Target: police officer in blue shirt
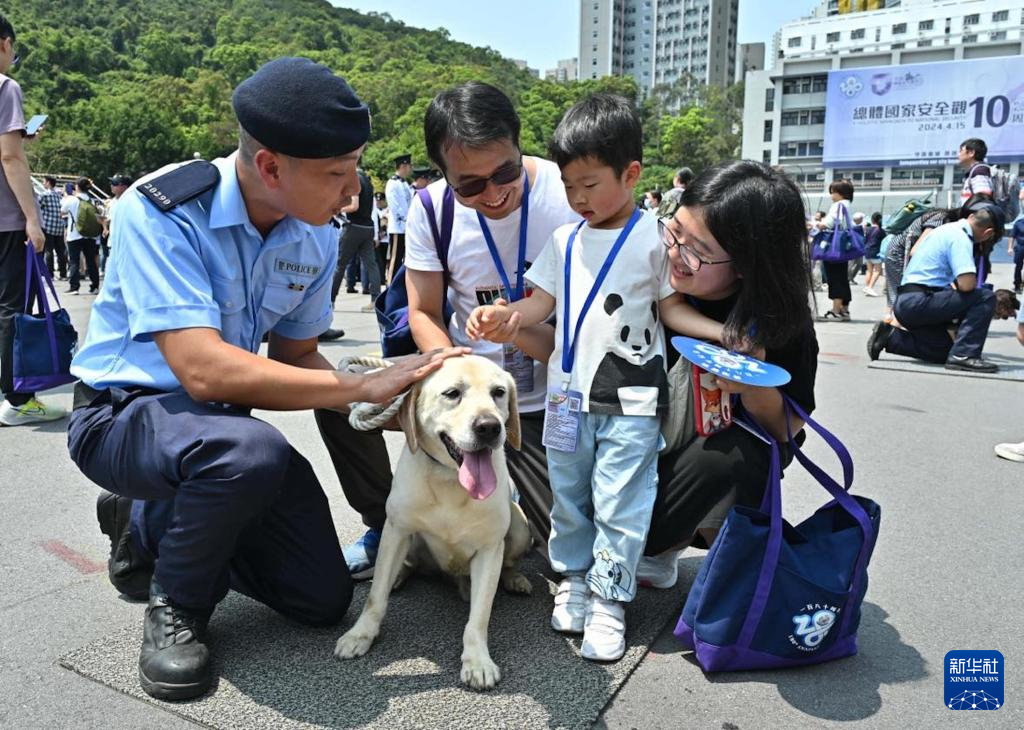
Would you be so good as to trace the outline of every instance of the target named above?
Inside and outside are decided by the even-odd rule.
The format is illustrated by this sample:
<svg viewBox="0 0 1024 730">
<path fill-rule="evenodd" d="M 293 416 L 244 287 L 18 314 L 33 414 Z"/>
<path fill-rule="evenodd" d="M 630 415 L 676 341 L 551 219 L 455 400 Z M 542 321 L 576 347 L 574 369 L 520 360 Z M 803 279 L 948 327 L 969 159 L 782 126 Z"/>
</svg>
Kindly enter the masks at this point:
<svg viewBox="0 0 1024 730">
<path fill-rule="evenodd" d="M 911 253 L 894 306 L 894 314 L 905 330 L 880 321 L 875 327 L 868 342 L 868 353 L 871 360 L 877 360 L 882 350 L 945 365 L 947 369 L 990 373 L 998 370 L 997 366 L 981 357 L 995 306 L 995 295 L 990 289 L 979 286 L 977 258 L 986 253 L 1003 237 L 1004 215 L 1000 207 L 988 199 L 974 199 L 965 206 L 966 218 L 940 226 L 918 241 Z M 955 338 L 950 338 L 949 329 L 959 320 Z"/>
<path fill-rule="evenodd" d="M 336 623 L 350 604 L 351 584 L 324 493 L 310 465 L 275 428 L 251 416 L 248 409 L 290 410 L 341 408 L 354 401 L 382 402 L 438 368 L 455 349 L 409 359 L 370 376 L 339 374 L 317 350 L 317 338 L 331 323 L 330 289 L 338 251 L 331 217 L 360 190 L 355 168 L 370 132 L 369 112 L 344 80 L 306 58 L 284 58 L 269 62 L 236 89 L 232 101 L 240 126 L 238 150 L 227 158 L 174 166 L 142 180 L 121 198 L 112 234 L 112 253 L 104 288 L 93 309 L 88 335 L 71 368 L 79 378 L 68 436 L 70 455 L 85 475 L 106 490 L 96 506 L 102 531 L 111 538 L 110 580 L 131 598 L 148 599 L 139 667 L 141 687 L 153 697 L 174 700 L 198 696 L 210 687 L 209 652 L 203 641 L 210 613 L 231 587 L 296 620 L 315 625 Z M 269 332 L 269 359 L 257 355 L 263 334 Z"/>
</svg>

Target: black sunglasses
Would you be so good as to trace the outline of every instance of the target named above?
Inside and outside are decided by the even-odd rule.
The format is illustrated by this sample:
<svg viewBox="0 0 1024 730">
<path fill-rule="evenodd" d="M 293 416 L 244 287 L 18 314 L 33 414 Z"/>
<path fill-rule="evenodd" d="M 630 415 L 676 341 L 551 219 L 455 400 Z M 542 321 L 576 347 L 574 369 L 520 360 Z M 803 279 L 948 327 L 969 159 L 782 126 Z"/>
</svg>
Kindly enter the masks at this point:
<svg viewBox="0 0 1024 730">
<path fill-rule="evenodd" d="M 523 169 L 522 158 L 516 163 L 506 163 L 493 172 L 490 176 L 482 178 L 473 178 L 458 185 L 450 185 L 460 197 L 467 198 L 478 196 L 484 192 L 489 182 L 493 182 L 496 185 L 507 185 L 519 179 Z"/>
</svg>

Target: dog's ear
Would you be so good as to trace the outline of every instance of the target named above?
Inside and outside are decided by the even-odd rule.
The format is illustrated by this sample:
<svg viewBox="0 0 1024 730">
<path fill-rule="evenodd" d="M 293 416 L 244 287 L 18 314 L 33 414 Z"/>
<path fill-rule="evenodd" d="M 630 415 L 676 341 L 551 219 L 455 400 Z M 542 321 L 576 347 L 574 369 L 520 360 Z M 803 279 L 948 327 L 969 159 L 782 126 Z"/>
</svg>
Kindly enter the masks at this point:
<svg viewBox="0 0 1024 730">
<path fill-rule="evenodd" d="M 505 425 L 506 429 L 506 442 L 516 450 L 520 450 L 521 446 L 521 431 L 518 406 L 517 390 L 515 380 L 510 374 L 506 373 L 508 389 L 508 398 L 509 410 Z"/>
<path fill-rule="evenodd" d="M 416 403 L 419 393 L 419 388 L 414 386 L 407 392 L 398 412 L 397 417 L 398 422 L 405 435 L 409 449 L 414 453 L 418 450 L 418 433 L 416 415 Z"/>
</svg>

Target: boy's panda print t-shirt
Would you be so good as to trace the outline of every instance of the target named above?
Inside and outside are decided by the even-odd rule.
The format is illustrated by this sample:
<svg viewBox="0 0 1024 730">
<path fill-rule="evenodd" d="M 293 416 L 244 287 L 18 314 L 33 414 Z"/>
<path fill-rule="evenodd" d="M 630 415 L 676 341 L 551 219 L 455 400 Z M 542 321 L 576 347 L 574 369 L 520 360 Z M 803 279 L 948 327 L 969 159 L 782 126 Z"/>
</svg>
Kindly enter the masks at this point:
<svg viewBox="0 0 1024 730">
<path fill-rule="evenodd" d="M 565 296 L 564 269 L 567 242 L 576 224 L 565 225 L 556 230 L 525 276 L 533 285 L 551 294 L 556 300 L 556 320 L 555 349 L 548 363 L 548 387 L 557 387 L 568 379 L 571 389 L 583 393 L 583 411 L 606 414 L 656 416 L 666 411 L 668 398 L 664 344 L 658 308 L 659 301 L 673 293 L 669 280 L 669 266 L 666 251 L 659 239 L 655 215 L 646 211 L 634 227 L 611 267 L 586 315 L 575 348 L 576 354 L 570 378 L 563 373 L 562 361 Z M 594 229 L 584 224 L 577 235 L 572 252 L 569 334 L 571 340 L 584 302 L 599 272 L 622 229 Z"/>
</svg>

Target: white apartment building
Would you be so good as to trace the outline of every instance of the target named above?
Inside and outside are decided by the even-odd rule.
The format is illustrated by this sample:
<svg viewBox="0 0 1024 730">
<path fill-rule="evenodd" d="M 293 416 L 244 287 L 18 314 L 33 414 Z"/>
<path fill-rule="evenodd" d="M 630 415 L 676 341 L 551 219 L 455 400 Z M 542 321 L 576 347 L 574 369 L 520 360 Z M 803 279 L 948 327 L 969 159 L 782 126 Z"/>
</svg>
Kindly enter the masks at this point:
<svg viewBox="0 0 1024 730">
<path fill-rule="evenodd" d="M 563 83 L 569 81 L 573 81 L 578 80 L 578 59 L 572 58 L 557 61 L 556 68 L 545 71 L 545 79 Z"/>
<path fill-rule="evenodd" d="M 579 79 L 585 79 L 611 75 L 629 75 L 635 78 L 642 94 L 646 95 L 656 85 L 674 83 L 689 76 L 698 84 L 725 86 L 733 82 L 735 74 L 737 49 L 736 36 L 739 0 L 580 0 Z"/>
<path fill-rule="evenodd" d="M 829 15 L 838 2 L 826 0 L 814 17 L 787 24 L 775 34 L 774 50 L 765 70 L 746 73 L 745 88 L 742 157 L 782 166 L 801 183 L 816 208 L 828 198 L 824 192 L 833 179 L 844 178 L 853 180 L 859 199 L 865 193 L 888 212 L 913 195 L 935 192 L 943 202 L 952 193 L 957 197 L 964 172 L 950 163 L 904 167 L 884 166 L 854 169 L 824 168 L 822 162 L 828 72 L 833 70 L 1021 55 L 1024 51 L 1024 0 L 902 0 L 899 5 L 863 12 Z M 1010 166 L 1015 172 L 1021 160 Z"/>
</svg>

